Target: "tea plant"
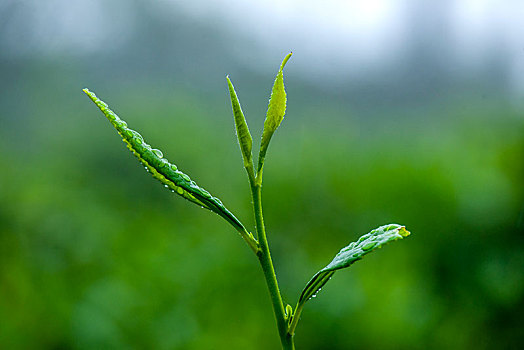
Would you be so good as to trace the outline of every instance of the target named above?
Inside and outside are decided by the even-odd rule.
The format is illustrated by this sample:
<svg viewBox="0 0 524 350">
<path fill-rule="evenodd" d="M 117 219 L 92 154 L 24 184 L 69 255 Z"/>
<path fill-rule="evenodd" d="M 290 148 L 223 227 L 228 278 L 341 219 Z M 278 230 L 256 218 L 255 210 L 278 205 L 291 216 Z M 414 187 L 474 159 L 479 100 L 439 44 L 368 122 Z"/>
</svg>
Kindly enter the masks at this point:
<svg viewBox="0 0 524 350">
<path fill-rule="evenodd" d="M 256 170 L 254 165 L 252 151 L 252 138 L 231 80 L 226 77 L 231 100 L 236 132 L 252 195 L 257 237 L 253 235 L 232 212 L 225 207 L 221 200 L 211 194 L 165 158 L 160 150 L 152 148 L 137 131 L 128 128 L 127 123 L 121 119 L 102 101 L 92 92 L 87 89 L 83 90 L 98 107 L 116 129 L 128 147 L 151 175 L 162 183 L 166 188 L 192 202 L 221 216 L 238 232 L 259 260 L 268 288 L 283 349 L 294 349 L 294 335 L 302 311 L 307 301 L 314 297 L 329 280 L 336 271 L 350 266 L 367 254 L 389 242 L 403 238 L 411 234 L 403 226 L 392 224 L 381 226 L 364 235 L 341 250 L 329 264 L 315 274 L 305 286 L 294 309 L 282 299 L 272 261 L 263 218 L 261 193 L 264 162 L 271 138 L 283 120 L 286 108 L 286 95 L 283 78 L 283 68 L 293 53 L 289 53 L 284 59 L 277 74 L 272 90 L 262 135 Z"/>
</svg>

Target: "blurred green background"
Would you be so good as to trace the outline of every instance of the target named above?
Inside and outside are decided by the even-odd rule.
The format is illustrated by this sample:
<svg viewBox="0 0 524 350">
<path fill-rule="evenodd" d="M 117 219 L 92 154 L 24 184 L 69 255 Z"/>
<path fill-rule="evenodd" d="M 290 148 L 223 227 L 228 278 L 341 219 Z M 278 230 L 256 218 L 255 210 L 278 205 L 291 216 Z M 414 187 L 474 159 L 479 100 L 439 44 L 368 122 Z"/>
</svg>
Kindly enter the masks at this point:
<svg viewBox="0 0 524 350">
<path fill-rule="evenodd" d="M 520 2 L 456 1 L 410 3 L 397 1 L 309 2 L 171 1 L 1 1 L 0 7 L 0 349 L 279 349 L 279 342 L 266 286 L 257 262 L 238 235 L 218 217 L 171 194 L 141 168 L 104 117 L 80 90 L 90 87 L 151 144 L 227 205 L 252 230 L 249 190 L 235 136 L 225 76 L 231 74 L 256 144 L 261 132 L 270 89 L 280 61 L 291 49 L 295 52 L 284 73 L 288 97 L 288 112 L 270 147 L 265 168 L 264 203 L 268 234 L 284 300 L 294 306 L 303 285 L 345 245 L 382 223 L 402 223 L 414 234 L 369 256 L 346 271 L 340 272 L 305 309 L 296 334 L 297 349 L 515 349 L 524 347 L 524 39 L 524 6 Z"/>
</svg>

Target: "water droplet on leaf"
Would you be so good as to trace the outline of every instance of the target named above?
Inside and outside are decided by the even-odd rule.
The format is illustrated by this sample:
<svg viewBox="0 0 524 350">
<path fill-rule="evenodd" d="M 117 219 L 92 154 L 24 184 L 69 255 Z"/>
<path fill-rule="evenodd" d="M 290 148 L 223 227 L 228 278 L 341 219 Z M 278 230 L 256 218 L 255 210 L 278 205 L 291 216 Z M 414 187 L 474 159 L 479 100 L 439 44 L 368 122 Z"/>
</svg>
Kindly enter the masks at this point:
<svg viewBox="0 0 524 350">
<path fill-rule="evenodd" d="M 152 151 L 157 157 L 162 158 L 163 158 L 163 154 L 161 150 L 157 149 L 152 149 Z"/>
<path fill-rule="evenodd" d="M 371 249 L 378 243 L 374 242 L 369 242 L 365 244 L 362 248 L 362 250 L 366 251 Z"/>
</svg>

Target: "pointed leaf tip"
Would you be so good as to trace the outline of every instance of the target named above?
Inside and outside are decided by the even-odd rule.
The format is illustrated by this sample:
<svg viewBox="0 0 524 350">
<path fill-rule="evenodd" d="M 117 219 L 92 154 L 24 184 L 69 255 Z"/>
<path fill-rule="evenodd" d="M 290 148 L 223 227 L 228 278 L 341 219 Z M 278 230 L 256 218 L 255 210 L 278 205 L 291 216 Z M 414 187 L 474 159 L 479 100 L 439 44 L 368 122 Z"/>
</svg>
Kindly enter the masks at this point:
<svg viewBox="0 0 524 350">
<path fill-rule="evenodd" d="M 400 227 L 398 232 L 402 237 L 406 237 L 410 235 L 411 233 L 411 232 L 406 230 L 404 226 Z"/>
<path fill-rule="evenodd" d="M 292 50 L 288 55 L 287 54 L 281 64 L 280 69 L 280 70 L 284 70 L 283 69 L 287 62 L 291 57 L 293 53 Z"/>
</svg>

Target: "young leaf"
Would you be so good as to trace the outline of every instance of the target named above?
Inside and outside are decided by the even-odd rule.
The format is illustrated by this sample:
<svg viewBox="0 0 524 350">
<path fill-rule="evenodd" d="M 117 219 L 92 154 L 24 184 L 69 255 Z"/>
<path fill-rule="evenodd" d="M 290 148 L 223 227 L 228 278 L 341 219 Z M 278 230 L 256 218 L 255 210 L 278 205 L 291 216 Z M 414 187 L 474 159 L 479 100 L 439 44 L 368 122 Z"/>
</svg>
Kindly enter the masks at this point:
<svg viewBox="0 0 524 350">
<path fill-rule="evenodd" d="M 207 191 L 199 186 L 187 175 L 179 170 L 176 166 L 164 158 L 160 150 L 151 148 L 150 144 L 147 144 L 139 133 L 127 127 L 127 123 L 121 119 L 102 101 L 92 92 L 85 88 L 84 91 L 88 96 L 99 108 L 116 129 L 130 150 L 144 166 L 149 173 L 173 192 L 202 207 L 210 210 L 216 213 L 225 219 L 239 231 L 248 234 L 241 222 L 225 207 L 219 199 L 213 196 Z"/>
<path fill-rule="evenodd" d="M 283 120 L 286 109 L 286 95 L 283 77 L 283 68 L 293 53 L 289 53 L 284 59 L 277 74 L 272 90 L 263 130 L 258 162 L 258 173 L 261 173 L 268 146 L 272 136 Z"/>
<path fill-rule="evenodd" d="M 411 234 L 404 227 L 396 224 L 385 225 L 373 230 L 367 234 L 361 236 L 357 242 L 353 242 L 342 249 L 328 265 L 315 274 L 305 287 L 299 299 L 299 304 L 304 303 L 318 293 L 320 289 L 324 286 L 334 273 L 337 270 L 349 267 L 350 265 L 359 260 L 365 255 L 381 247 L 385 244 L 392 241 L 404 238 Z"/>
<path fill-rule="evenodd" d="M 235 123 L 237 136 L 243 158 L 245 169 L 252 168 L 252 137 L 249 130 L 247 123 L 244 116 L 236 93 L 233 85 L 228 76 L 225 78 L 227 79 L 230 96 L 231 100 Z"/>
<path fill-rule="evenodd" d="M 379 227 L 360 237 L 358 241 L 351 243 L 342 249 L 328 265 L 315 274 L 307 284 L 301 294 L 297 304 L 296 311 L 290 323 L 289 333 L 293 334 L 295 328 L 301 313 L 302 308 L 307 301 L 316 296 L 321 289 L 329 280 L 337 270 L 349 267 L 350 265 L 359 260 L 365 255 L 381 247 L 387 243 L 393 241 L 407 237 L 411 233 L 404 228 L 406 227 L 395 224 L 390 224 Z"/>
</svg>

